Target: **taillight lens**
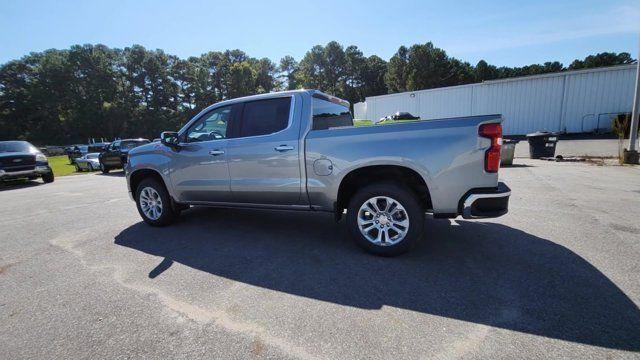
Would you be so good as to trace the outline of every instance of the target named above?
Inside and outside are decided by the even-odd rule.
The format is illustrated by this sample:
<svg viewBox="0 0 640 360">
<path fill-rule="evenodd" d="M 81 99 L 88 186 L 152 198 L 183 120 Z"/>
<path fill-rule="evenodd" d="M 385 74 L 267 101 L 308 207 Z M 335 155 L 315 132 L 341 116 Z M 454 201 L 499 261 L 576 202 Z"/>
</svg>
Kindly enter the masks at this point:
<svg viewBox="0 0 640 360">
<path fill-rule="evenodd" d="M 500 158 L 502 139 L 502 129 L 501 124 L 493 123 L 489 124 L 484 124 L 479 126 L 479 136 L 490 139 L 491 141 L 491 146 L 485 153 L 485 157 L 484 168 L 486 172 L 494 173 L 498 172 L 500 164 Z"/>
</svg>

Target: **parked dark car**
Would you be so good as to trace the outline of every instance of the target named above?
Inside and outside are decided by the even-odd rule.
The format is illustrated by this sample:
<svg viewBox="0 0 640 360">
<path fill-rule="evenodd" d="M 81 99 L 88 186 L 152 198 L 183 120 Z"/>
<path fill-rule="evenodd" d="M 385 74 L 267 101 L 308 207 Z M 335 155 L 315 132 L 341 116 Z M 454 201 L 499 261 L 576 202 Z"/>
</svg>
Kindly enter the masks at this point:
<svg viewBox="0 0 640 360">
<path fill-rule="evenodd" d="M 50 183 L 54 181 L 54 174 L 48 163 L 48 159 L 43 153 L 30 143 L 25 141 L 0 141 L 0 180 L 2 181 L 23 178 L 34 180 L 41 177 L 45 183 Z"/>
<path fill-rule="evenodd" d="M 99 154 L 100 169 L 104 173 L 108 173 L 110 170 L 123 168 L 125 163 L 127 162 L 127 155 L 130 150 L 136 147 L 150 143 L 149 139 L 138 138 L 140 139 L 133 139 L 117 140 L 110 144 L 106 151 Z"/>
<path fill-rule="evenodd" d="M 76 144 L 72 145 L 65 147 L 65 152 L 68 157 L 70 165 L 71 164 L 73 164 L 73 158 L 74 158 L 73 154 L 76 149 L 76 147 L 81 146 L 83 145 L 81 144 Z"/>
<path fill-rule="evenodd" d="M 87 145 L 74 145 L 68 155 L 70 165 L 71 164 L 75 164 L 75 159 L 83 156 L 89 153 L 89 146 Z"/>
<path fill-rule="evenodd" d="M 100 143 L 93 143 L 88 145 L 88 153 L 101 153 L 107 151 L 107 150 L 111 143 L 109 142 L 102 142 Z"/>
</svg>

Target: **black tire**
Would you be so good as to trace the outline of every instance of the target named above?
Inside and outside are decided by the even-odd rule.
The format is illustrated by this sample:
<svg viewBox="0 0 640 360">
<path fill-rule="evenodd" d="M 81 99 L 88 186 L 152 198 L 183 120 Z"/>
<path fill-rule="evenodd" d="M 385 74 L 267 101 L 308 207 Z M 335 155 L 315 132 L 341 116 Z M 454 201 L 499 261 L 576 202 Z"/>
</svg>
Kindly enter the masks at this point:
<svg viewBox="0 0 640 360">
<path fill-rule="evenodd" d="M 413 248 L 419 241 L 422 236 L 424 226 L 425 212 L 419 202 L 416 194 L 408 188 L 402 185 L 392 182 L 382 182 L 372 184 L 361 189 L 352 197 L 349 203 L 347 211 L 347 225 L 352 236 L 357 244 L 370 253 L 383 256 L 396 256 L 406 252 Z M 370 199 L 379 196 L 383 196 L 391 198 L 400 204 L 404 209 L 409 221 L 409 225 L 405 237 L 397 243 L 392 245 L 378 245 L 368 240 L 361 232 L 358 225 L 358 214 L 362 205 Z"/>
<path fill-rule="evenodd" d="M 100 165 L 100 169 L 103 174 L 105 174 L 109 173 L 110 169 L 110 168 L 106 166 L 101 162 Z"/>
<path fill-rule="evenodd" d="M 54 180 L 54 176 L 53 172 L 50 173 L 42 175 L 42 180 L 43 178 L 44 183 L 52 183 Z"/>
<path fill-rule="evenodd" d="M 141 181 L 136 190 L 136 206 L 140 215 L 147 224 L 154 226 L 164 226 L 168 225 L 174 221 L 178 214 L 174 211 L 171 198 L 164 185 L 154 178 L 148 178 Z M 144 189 L 149 187 L 156 191 L 158 194 L 162 203 L 162 208 L 160 216 L 156 219 L 153 219 L 147 216 L 142 209 L 141 204 L 141 194 Z"/>
</svg>

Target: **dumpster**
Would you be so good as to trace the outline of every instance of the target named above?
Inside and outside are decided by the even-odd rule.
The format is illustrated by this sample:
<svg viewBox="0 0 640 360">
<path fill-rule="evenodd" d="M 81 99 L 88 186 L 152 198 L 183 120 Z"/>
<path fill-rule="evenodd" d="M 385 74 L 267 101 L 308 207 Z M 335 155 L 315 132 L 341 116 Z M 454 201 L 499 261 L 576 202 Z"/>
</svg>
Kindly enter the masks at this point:
<svg viewBox="0 0 640 360">
<path fill-rule="evenodd" d="M 555 150 L 558 139 L 557 134 L 549 132 L 537 132 L 535 133 L 527 134 L 527 137 L 529 145 L 530 154 L 530 158 L 534 159 L 538 159 L 544 157 L 555 157 Z"/>
<path fill-rule="evenodd" d="M 501 150 L 501 165 L 512 165 L 513 163 L 514 154 L 516 145 L 519 141 L 517 140 L 503 139 Z"/>
</svg>

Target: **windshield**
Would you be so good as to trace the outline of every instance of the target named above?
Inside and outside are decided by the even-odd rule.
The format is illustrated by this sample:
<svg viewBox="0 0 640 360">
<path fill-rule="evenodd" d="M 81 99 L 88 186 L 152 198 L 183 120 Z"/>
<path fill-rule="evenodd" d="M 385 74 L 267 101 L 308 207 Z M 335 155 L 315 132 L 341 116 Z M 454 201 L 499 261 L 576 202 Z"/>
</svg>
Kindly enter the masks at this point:
<svg viewBox="0 0 640 360">
<path fill-rule="evenodd" d="M 149 141 L 147 140 L 141 140 L 139 141 L 123 141 L 121 144 L 121 150 L 129 150 L 142 145 L 149 143 Z"/>
<path fill-rule="evenodd" d="M 5 142 L 0 142 L 0 153 L 7 152 L 22 152 L 35 153 L 39 151 L 33 146 L 29 143 L 25 141 L 7 141 Z"/>
</svg>

